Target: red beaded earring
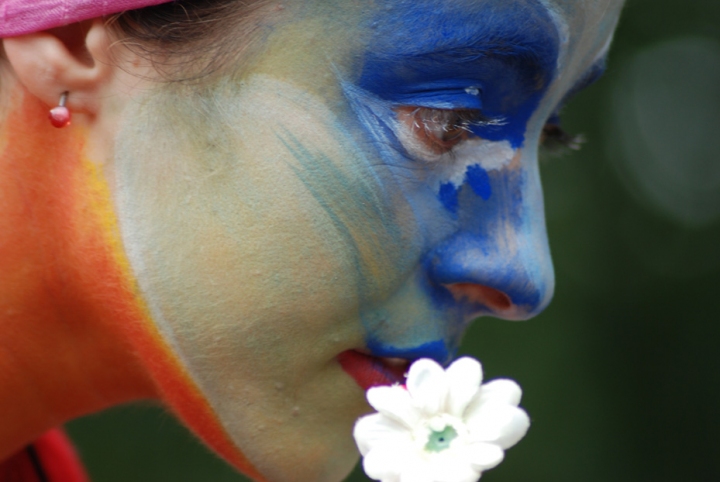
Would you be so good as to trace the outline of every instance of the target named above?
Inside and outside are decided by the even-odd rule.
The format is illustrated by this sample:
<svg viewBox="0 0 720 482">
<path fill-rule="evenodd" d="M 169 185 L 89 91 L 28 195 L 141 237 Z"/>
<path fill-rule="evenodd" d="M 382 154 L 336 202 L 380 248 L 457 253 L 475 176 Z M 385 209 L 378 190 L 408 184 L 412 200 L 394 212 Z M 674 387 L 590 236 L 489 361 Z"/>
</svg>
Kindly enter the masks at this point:
<svg viewBox="0 0 720 482">
<path fill-rule="evenodd" d="M 69 110 L 66 106 L 67 99 L 69 92 L 66 91 L 62 93 L 60 98 L 59 105 L 51 109 L 49 113 L 49 117 L 50 121 L 54 127 L 58 128 L 62 128 L 68 126 L 71 122 L 71 115 Z"/>
</svg>

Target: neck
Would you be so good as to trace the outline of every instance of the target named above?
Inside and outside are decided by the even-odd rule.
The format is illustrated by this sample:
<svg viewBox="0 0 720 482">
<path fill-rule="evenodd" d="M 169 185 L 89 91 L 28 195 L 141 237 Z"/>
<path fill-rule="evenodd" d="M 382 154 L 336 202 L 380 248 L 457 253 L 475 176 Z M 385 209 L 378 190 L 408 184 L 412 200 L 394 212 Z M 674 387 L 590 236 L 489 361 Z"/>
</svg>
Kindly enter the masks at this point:
<svg viewBox="0 0 720 482">
<path fill-rule="evenodd" d="M 77 128 L 54 129 L 47 120 L 46 108 L 29 95 L 19 90 L 0 133 L 0 334 L 0 412 L 4 421 L 0 426 L 0 461 L 44 432 L 70 419 L 130 400 L 156 397 L 156 387 L 135 355 L 131 326 L 144 331 L 142 311 L 117 253 L 118 245 L 107 188 L 97 167 L 82 159 L 83 139 Z"/>
</svg>

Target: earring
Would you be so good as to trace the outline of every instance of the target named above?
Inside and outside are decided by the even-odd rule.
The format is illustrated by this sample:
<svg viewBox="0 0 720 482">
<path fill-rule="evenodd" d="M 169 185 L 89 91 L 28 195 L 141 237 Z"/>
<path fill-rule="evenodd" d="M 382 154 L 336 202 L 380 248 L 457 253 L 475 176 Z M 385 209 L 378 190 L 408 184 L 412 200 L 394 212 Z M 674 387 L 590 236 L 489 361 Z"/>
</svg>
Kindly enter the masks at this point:
<svg viewBox="0 0 720 482">
<path fill-rule="evenodd" d="M 67 98 L 70 93 L 66 91 L 62 93 L 59 101 L 59 105 L 53 108 L 49 112 L 49 118 L 52 125 L 57 128 L 62 128 L 68 126 L 71 122 L 71 114 L 69 110 L 66 106 Z"/>
</svg>

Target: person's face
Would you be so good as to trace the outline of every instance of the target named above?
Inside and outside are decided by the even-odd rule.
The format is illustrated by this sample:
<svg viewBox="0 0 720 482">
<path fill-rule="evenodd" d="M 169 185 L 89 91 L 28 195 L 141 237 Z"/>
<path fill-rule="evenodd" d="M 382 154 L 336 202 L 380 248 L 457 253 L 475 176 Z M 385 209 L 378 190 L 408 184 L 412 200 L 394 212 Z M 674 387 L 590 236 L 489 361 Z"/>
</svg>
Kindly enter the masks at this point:
<svg viewBox="0 0 720 482">
<path fill-rule="evenodd" d="M 248 59 L 241 58 L 233 72 L 202 86 L 162 85 L 133 104 L 117 139 L 113 173 L 120 224 L 129 259 L 155 321 L 241 451 L 271 481 L 339 481 L 357 459 L 350 431 L 356 418 L 367 410 L 361 386 L 396 381 L 405 361 L 427 356 L 446 364 L 452 357 L 469 322 L 482 315 L 517 320 L 535 316 L 549 303 L 555 285 L 545 229 L 536 151 L 544 126 L 569 94 L 590 80 L 599 70 L 621 7 L 621 0 L 388 0 L 369 2 L 294 0 L 261 20 Z"/>
</svg>

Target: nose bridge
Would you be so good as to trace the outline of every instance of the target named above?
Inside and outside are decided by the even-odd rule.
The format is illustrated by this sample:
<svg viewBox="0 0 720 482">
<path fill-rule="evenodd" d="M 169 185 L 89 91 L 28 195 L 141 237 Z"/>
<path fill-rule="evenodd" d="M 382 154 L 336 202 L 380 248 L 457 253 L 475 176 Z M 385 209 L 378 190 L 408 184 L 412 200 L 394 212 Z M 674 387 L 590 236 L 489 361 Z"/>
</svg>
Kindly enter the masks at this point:
<svg viewBox="0 0 720 482">
<path fill-rule="evenodd" d="M 439 246 L 430 257 L 430 276 L 433 283 L 451 292 L 456 302 L 466 306 L 473 316 L 485 314 L 510 319 L 524 319 L 534 316 L 548 305 L 554 290 L 554 274 L 547 240 L 541 187 L 536 155 L 530 152 L 520 152 L 512 164 L 501 169 L 487 172 L 489 192 L 480 197 L 473 189 L 463 189 L 460 198 L 460 230 Z"/>
</svg>

